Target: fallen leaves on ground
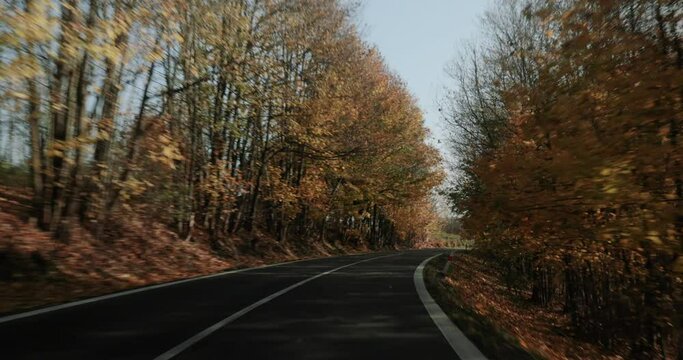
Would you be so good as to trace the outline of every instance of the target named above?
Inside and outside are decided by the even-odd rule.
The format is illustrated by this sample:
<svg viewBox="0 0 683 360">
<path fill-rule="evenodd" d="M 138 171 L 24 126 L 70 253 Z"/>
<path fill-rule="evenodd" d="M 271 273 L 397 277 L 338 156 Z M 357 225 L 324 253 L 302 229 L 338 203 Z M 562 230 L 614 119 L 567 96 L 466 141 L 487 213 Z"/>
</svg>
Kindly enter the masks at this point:
<svg viewBox="0 0 683 360">
<path fill-rule="evenodd" d="M 515 337 L 523 348 L 530 352 L 536 353 L 548 359 L 623 359 L 619 354 L 607 354 L 598 346 L 571 336 L 572 331 L 569 318 L 558 310 L 549 310 L 532 304 L 526 300 L 529 294 L 514 294 L 504 286 L 499 274 L 477 257 L 467 254 L 460 253 L 455 255 L 449 275 L 443 280 L 456 291 L 464 303 L 480 315 L 488 318 L 497 327 Z"/>
<path fill-rule="evenodd" d="M 215 273 L 229 268 L 248 267 L 309 257 L 355 252 L 363 249 L 352 249 L 329 245 L 325 247 L 318 245 L 303 249 L 293 249 L 255 231 L 255 249 L 228 257 L 220 256 L 211 249 L 205 235 L 198 231 L 193 237 L 193 241 L 182 240 L 166 226 L 141 212 L 120 214 L 115 218 L 119 233 L 123 235 L 111 240 L 96 240 L 89 231 L 77 225 L 71 226 L 69 242 L 61 242 L 52 238 L 49 233 L 39 229 L 28 218 L 28 213 L 17 205 L 28 201 L 29 197 L 18 189 L 0 188 L 0 290 L 0 313 L 16 312 L 25 309 L 110 293 L 141 286 Z M 236 237 L 228 240 L 236 244 L 248 243 L 252 240 Z"/>
</svg>

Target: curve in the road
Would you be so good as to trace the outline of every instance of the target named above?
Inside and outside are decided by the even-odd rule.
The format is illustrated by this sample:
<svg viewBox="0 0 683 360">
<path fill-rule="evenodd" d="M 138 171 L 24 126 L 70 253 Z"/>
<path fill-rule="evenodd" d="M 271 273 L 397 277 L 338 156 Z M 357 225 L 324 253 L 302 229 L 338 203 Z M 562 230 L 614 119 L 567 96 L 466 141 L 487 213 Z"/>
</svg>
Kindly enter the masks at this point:
<svg viewBox="0 0 683 360">
<path fill-rule="evenodd" d="M 400 254 L 392 254 L 366 259 L 342 266 L 329 270 L 303 280 L 270 295 L 250 305 L 227 317 L 198 333 L 171 349 L 156 357 L 155 360 L 166 360 L 171 359 L 221 328 L 243 316 L 249 312 L 270 301 L 286 293 L 311 281 L 351 266 L 370 261 L 382 258 L 396 256 Z"/>
<path fill-rule="evenodd" d="M 440 255 L 435 255 L 423 261 L 416 269 L 414 275 L 414 281 L 416 289 L 421 300 L 435 324 L 453 349 L 462 360 L 488 360 L 480 351 L 449 318 L 431 296 L 428 291 L 424 282 L 424 268 L 428 262 Z"/>
<path fill-rule="evenodd" d="M 15 359 L 168 359 L 173 358 L 196 359 L 233 357 L 255 359 L 287 358 L 308 359 L 426 359 L 477 358 L 461 348 L 468 347 L 465 336 L 453 342 L 450 329 L 442 327 L 446 317 L 433 315 L 433 307 L 424 297 L 424 284 L 420 282 L 426 258 L 442 252 L 434 249 L 380 254 L 367 254 L 309 260 L 234 271 L 147 287 L 65 304 L 0 318 L 0 357 Z M 325 281 L 313 281 L 324 277 Z"/>
</svg>

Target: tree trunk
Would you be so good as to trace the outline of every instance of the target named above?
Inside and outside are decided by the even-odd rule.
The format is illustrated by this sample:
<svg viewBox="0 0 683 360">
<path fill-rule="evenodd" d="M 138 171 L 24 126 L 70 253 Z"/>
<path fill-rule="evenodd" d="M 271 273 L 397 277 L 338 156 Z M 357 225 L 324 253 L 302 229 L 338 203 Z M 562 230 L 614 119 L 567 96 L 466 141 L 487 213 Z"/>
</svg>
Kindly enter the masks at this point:
<svg viewBox="0 0 683 360">
<path fill-rule="evenodd" d="M 31 78 L 28 82 L 29 103 L 28 114 L 28 119 L 30 130 L 31 166 L 31 173 L 33 192 L 33 212 L 35 217 L 40 220 L 42 219 L 41 213 L 43 202 L 43 179 L 41 142 L 40 119 L 40 97 L 35 79 Z M 38 225 L 44 229 L 46 225 L 42 222 Z"/>
<path fill-rule="evenodd" d="M 154 73 L 156 62 L 152 62 L 148 70 L 147 77 L 138 114 L 136 120 L 131 138 L 128 145 L 128 150 L 124 167 L 118 179 L 118 185 L 114 187 L 111 197 L 106 201 L 105 206 L 98 220 L 97 238 L 101 238 L 106 221 L 109 217 L 113 209 L 117 203 L 123 187 L 128 179 L 133 167 L 137 156 L 138 144 L 142 137 L 145 129 L 144 124 L 144 114 L 149 98 L 149 89 Z M 159 38 L 156 40 L 158 45 Z"/>
</svg>

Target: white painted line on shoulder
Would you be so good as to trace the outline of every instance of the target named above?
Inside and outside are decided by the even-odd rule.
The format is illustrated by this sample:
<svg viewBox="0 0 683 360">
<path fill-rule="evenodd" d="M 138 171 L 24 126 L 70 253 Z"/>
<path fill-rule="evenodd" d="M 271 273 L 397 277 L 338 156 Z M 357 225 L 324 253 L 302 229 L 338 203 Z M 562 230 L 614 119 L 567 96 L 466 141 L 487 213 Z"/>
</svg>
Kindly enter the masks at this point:
<svg viewBox="0 0 683 360">
<path fill-rule="evenodd" d="M 417 292 L 420 298 L 432 319 L 450 345 L 459 357 L 463 360 L 485 360 L 487 359 L 480 351 L 462 332 L 448 317 L 430 295 L 425 285 L 423 272 L 426 264 L 431 260 L 440 255 L 436 255 L 423 261 L 417 268 L 414 274 L 414 281 Z"/>
<path fill-rule="evenodd" d="M 321 258 L 314 258 L 312 259 L 305 259 L 266 265 L 256 267 L 231 270 L 213 274 L 186 279 L 157 284 L 100 296 L 85 299 L 61 304 L 47 307 L 25 312 L 0 317 L 0 324 L 20 319 L 60 310 L 91 303 L 114 298 L 171 286 L 199 280 L 207 279 L 232 274 L 290 264 L 307 261 L 317 260 Z"/>
<path fill-rule="evenodd" d="M 378 259 L 383 258 L 401 255 L 400 253 L 369 258 L 329 270 L 308 278 L 283 289 L 268 296 L 236 312 L 193 336 L 173 348 L 158 356 L 153 360 L 166 360 L 171 359 L 221 328 L 243 316 L 253 310 L 271 301 L 276 298 L 289 292 L 311 281 L 349 267 L 362 263 Z"/>
</svg>

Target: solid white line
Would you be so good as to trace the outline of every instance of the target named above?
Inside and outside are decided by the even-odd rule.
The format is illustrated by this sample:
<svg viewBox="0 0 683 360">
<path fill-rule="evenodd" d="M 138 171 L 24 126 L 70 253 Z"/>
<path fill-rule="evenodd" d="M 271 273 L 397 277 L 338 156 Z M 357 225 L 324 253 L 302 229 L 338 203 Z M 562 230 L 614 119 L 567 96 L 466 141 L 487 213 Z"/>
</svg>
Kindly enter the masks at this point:
<svg viewBox="0 0 683 360">
<path fill-rule="evenodd" d="M 436 255 L 423 261 L 417 268 L 414 274 L 414 281 L 417 292 L 420 298 L 432 319 L 452 348 L 462 360 L 485 360 L 487 359 L 479 350 L 462 332 L 449 318 L 431 296 L 425 286 L 423 273 L 425 265 L 431 260 L 440 255 Z"/>
<path fill-rule="evenodd" d="M 191 337 L 173 348 L 158 356 L 153 360 L 166 360 L 171 359 L 190 347 L 213 333 L 228 324 L 236 320 L 251 311 L 288 292 L 309 282 L 324 276 L 355 265 L 373 260 L 400 255 L 401 254 L 393 254 L 366 259 L 323 272 L 294 284 L 270 295 L 238 311 Z"/>
<path fill-rule="evenodd" d="M 307 261 L 317 260 L 321 258 L 315 258 L 311 259 L 305 259 L 266 265 L 256 267 L 231 270 L 209 275 L 174 281 L 123 291 L 111 294 L 94 297 L 72 302 L 42 308 L 26 312 L 9 315 L 0 318 L 0 324 L 20 319 L 60 310 L 86 304 L 147 291 L 166 287 L 194 281 L 212 278 L 242 272 L 261 269 Z"/>
</svg>

